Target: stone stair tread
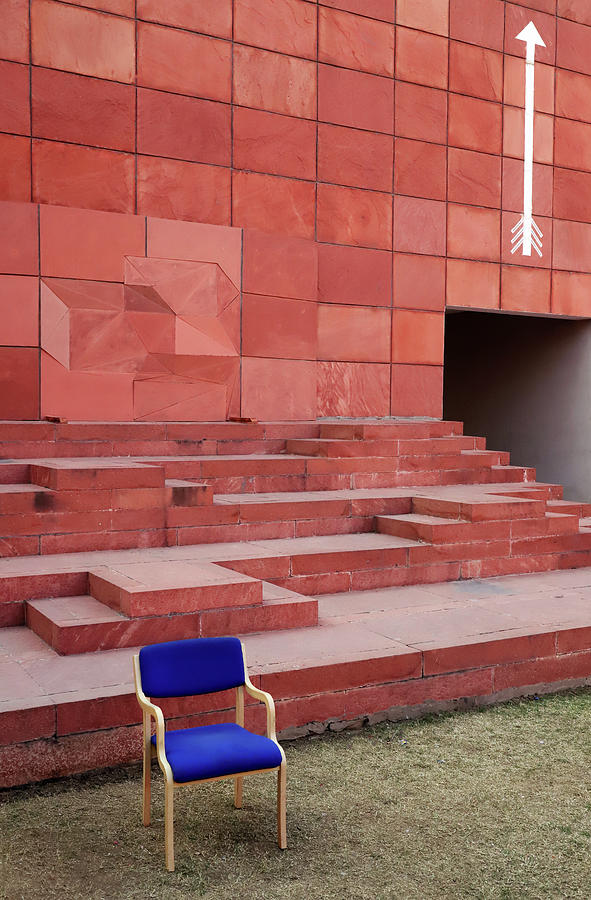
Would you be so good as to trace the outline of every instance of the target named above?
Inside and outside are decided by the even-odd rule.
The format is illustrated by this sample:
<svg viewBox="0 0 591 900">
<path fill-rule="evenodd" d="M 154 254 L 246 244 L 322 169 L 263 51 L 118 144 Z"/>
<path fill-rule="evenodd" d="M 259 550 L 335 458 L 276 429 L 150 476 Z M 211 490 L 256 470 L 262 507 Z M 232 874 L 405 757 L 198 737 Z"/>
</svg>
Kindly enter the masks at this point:
<svg viewBox="0 0 591 900">
<path fill-rule="evenodd" d="M 41 599 L 28 601 L 27 605 L 32 607 L 41 613 L 60 627 L 64 628 L 82 625 L 109 622 L 119 622 L 128 618 L 122 614 L 113 610 L 89 595 L 73 596 Z"/>
<path fill-rule="evenodd" d="M 40 492 L 45 493 L 52 493 L 52 489 L 31 483 L 9 483 L 7 484 L 0 484 L 0 495 L 4 494 L 25 493 L 36 493 Z"/>
</svg>

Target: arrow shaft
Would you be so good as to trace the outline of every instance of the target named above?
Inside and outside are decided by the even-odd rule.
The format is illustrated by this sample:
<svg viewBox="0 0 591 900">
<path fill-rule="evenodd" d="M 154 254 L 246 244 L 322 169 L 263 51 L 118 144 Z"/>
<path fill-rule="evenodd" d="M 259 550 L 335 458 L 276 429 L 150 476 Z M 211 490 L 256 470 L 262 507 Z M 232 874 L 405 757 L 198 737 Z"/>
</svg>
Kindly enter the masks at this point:
<svg viewBox="0 0 591 900">
<path fill-rule="evenodd" d="M 533 157 L 534 135 L 534 107 L 535 85 L 535 45 L 528 42 L 525 69 L 525 100 L 524 145 L 524 232 L 523 255 L 531 256 L 532 236 L 533 197 Z"/>
</svg>

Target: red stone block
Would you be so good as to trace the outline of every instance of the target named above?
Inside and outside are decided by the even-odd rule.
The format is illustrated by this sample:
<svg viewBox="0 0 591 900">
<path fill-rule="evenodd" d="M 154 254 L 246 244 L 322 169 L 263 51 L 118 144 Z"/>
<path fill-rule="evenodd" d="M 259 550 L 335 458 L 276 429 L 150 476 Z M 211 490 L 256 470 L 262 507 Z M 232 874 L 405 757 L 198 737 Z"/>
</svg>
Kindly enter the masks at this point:
<svg viewBox="0 0 591 900">
<path fill-rule="evenodd" d="M 121 150 L 134 150 L 135 138 L 135 90 L 132 86 L 56 71 L 33 67 L 32 76 L 33 134 L 38 137 Z"/>
<path fill-rule="evenodd" d="M 26 135 L 30 134 L 30 102 L 29 79 L 29 67 L 12 62 L 0 61 L 0 82 L 2 86 L 2 92 L 0 96 L 0 131 Z"/>
<path fill-rule="evenodd" d="M 478 97 L 482 99 L 500 102 L 503 100 L 503 57 L 500 53 L 463 43 L 452 41 L 450 45 L 449 72 L 449 89 L 459 94 L 466 94 Z M 513 58 L 507 57 L 504 63 L 513 62 Z"/>
<path fill-rule="evenodd" d="M 492 153 L 501 153 L 502 145 L 502 109 L 500 105 L 456 94 L 450 94 L 449 103 L 449 145 Z"/>
<path fill-rule="evenodd" d="M 277 235 L 265 234 L 261 232 L 245 230 L 244 238 L 243 289 L 250 293 L 310 300 L 316 299 L 318 278 L 318 248 L 314 242 Z"/>
<path fill-rule="evenodd" d="M 583 223 L 555 220 L 553 230 L 553 266 L 558 269 L 578 271 L 584 272 L 588 271 L 591 251 L 591 226 Z"/>
<path fill-rule="evenodd" d="M 392 365 L 392 401 L 391 416 L 412 416 L 421 415 L 439 418 L 442 414 L 443 378 L 443 367 L 427 365 Z"/>
<path fill-rule="evenodd" d="M 446 224 L 445 203 L 431 200 L 419 199 L 408 197 L 396 196 L 394 206 L 394 250 L 403 252 L 445 256 Z"/>
<path fill-rule="evenodd" d="M 145 223 L 142 217 L 60 207 L 41 207 L 41 273 L 46 276 L 112 281 L 123 281 L 124 255 L 143 256 L 145 251 Z"/>
<path fill-rule="evenodd" d="M 227 165 L 231 162 L 230 107 L 225 104 L 139 88 L 138 93 L 138 152 L 165 157 L 174 157 L 191 161 Z"/>
<path fill-rule="evenodd" d="M 446 302 L 448 307 L 483 309 L 499 309 L 500 305 L 499 293 L 500 275 L 500 265 L 466 260 L 449 259 L 447 265 L 447 298 Z"/>
<path fill-rule="evenodd" d="M 522 160 L 524 153 L 524 110 L 511 107 L 504 107 L 503 136 L 503 155 L 515 157 Z M 554 117 L 542 114 L 537 114 L 534 120 L 534 158 L 536 162 L 553 164 L 554 139 Z"/>
<path fill-rule="evenodd" d="M 235 107 L 233 113 L 233 168 L 251 170 L 266 173 L 314 180 L 316 176 L 316 124 L 306 120 L 269 113 L 258 110 Z"/>
<path fill-rule="evenodd" d="M 443 361 L 443 349 L 444 315 L 421 311 L 401 310 L 394 310 L 392 321 L 392 362 L 434 365 L 441 365 Z"/>
<path fill-rule="evenodd" d="M 370 249 L 322 244 L 318 244 L 318 300 L 359 305 L 364 304 L 372 306 L 390 306 L 392 288 L 391 265 L 391 256 L 389 252 Z"/>
<path fill-rule="evenodd" d="M 45 737 L 53 737 L 56 732 L 55 706 L 51 699 L 47 697 L 15 700 L 11 705 L 3 704 L 3 709 L 0 713 L 0 745 L 6 746 Z"/>
<path fill-rule="evenodd" d="M 556 650 L 558 655 L 580 650 L 588 650 L 591 646 L 591 627 L 585 627 L 561 630 L 556 633 L 557 643 Z"/>
<path fill-rule="evenodd" d="M 446 36 L 449 30 L 448 13 L 448 5 L 447 0 L 424 0 L 419 4 L 412 0 L 398 0 L 396 7 L 396 20 L 398 24 L 432 33 Z"/>
<path fill-rule="evenodd" d="M 447 244 L 448 254 L 454 257 L 492 261 L 499 261 L 500 215 L 499 211 L 480 208 L 450 204 L 448 211 L 448 231 Z"/>
<path fill-rule="evenodd" d="M 446 174 L 447 164 L 445 147 L 434 144 L 397 138 L 395 144 L 394 190 L 398 194 L 406 194 L 416 197 L 438 200 L 446 200 Z"/>
<path fill-rule="evenodd" d="M 29 203 L 0 202 L 0 272 L 8 274 L 15 274 L 34 275 L 39 273 L 39 266 L 38 207 Z"/>
<path fill-rule="evenodd" d="M 536 61 L 554 66 L 556 51 L 556 19 L 553 15 L 512 3 L 507 3 L 505 17 L 505 38 L 504 45 L 505 53 L 519 57 L 523 60 L 525 53 L 525 43 L 521 40 L 517 40 L 517 36 L 532 20 L 546 45 L 546 47 L 536 46 Z"/>
<path fill-rule="evenodd" d="M 232 84 L 231 80 L 232 58 L 231 45 L 227 42 L 181 30 L 140 22 L 138 26 L 137 43 L 137 83 L 146 87 L 227 102 L 231 99 Z"/>
<path fill-rule="evenodd" d="M 322 62 L 379 75 L 394 76 L 394 26 L 363 16 L 356 16 L 343 11 L 320 7 L 318 26 L 318 59 Z"/>
<path fill-rule="evenodd" d="M 147 255 L 167 259 L 193 260 L 218 263 L 236 287 L 240 288 L 241 276 L 242 233 L 239 229 L 192 222 L 177 222 L 164 219 L 147 218 Z"/>
<path fill-rule="evenodd" d="M 321 64 L 318 67 L 318 119 L 325 122 L 391 134 L 393 130 L 394 88 L 392 79 Z"/>
<path fill-rule="evenodd" d="M 552 248 L 553 220 L 539 216 L 536 217 L 536 223 L 541 230 L 543 236 L 542 240 L 543 244 L 542 256 L 540 257 L 532 249 L 532 256 L 519 255 L 519 251 L 513 255 L 511 241 L 512 237 L 511 230 L 519 220 L 521 214 L 502 212 L 502 254 L 501 258 L 504 263 L 513 264 L 517 262 L 522 265 L 538 268 L 550 268 L 552 258 Z"/>
<path fill-rule="evenodd" d="M 467 150 L 463 150 L 450 147 L 448 153 L 448 199 L 454 202 L 499 208 L 501 204 L 501 157 Z"/>
<path fill-rule="evenodd" d="M 233 77 L 234 91 L 234 102 L 240 105 L 306 118 L 316 118 L 316 63 L 306 60 L 235 44 Z"/>
<path fill-rule="evenodd" d="M 515 107 L 525 107 L 525 67 L 523 58 L 506 56 L 504 67 L 504 103 Z M 555 67 L 538 63 L 536 55 L 535 87 L 534 102 L 537 111 L 553 114 L 555 97 Z"/>
<path fill-rule="evenodd" d="M 393 258 L 393 280 L 394 284 L 393 303 L 395 307 L 418 309 L 443 310 L 445 305 L 445 260 L 440 258 L 394 253 Z"/>
<path fill-rule="evenodd" d="M 581 123 L 562 118 L 555 118 L 555 139 L 554 160 L 556 165 L 584 171 L 591 171 L 591 161 L 590 157 L 591 143 L 591 125 Z"/>
<path fill-rule="evenodd" d="M 25 202 L 31 200 L 31 186 L 30 167 L 31 143 L 30 138 L 5 134 L 0 134 L 0 196 L 3 200 L 19 202 Z"/>
<path fill-rule="evenodd" d="M 317 362 L 318 384 L 318 416 L 385 416 L 389 414 L 390 366 L 370 363 L 334 362 Z"/>
<path fill-rule="evenodd" d="M 446 92 L 422 86 L 399 82 L 396 87 L 395 122 L 395 131 L 396 135 L 408 138 L 435 142 L 443 144 L 447 143 L 447 96 Z"/>
<path fill-rule="evenodd" d="M 552 275 L 552 312 L 557 315 L 580 317 L 591 317 L 591 275 L 556 271 Z M 557 231 L 560 224 L 557 222 Z"/>
<path fill-rule="evenodd" d="M 336 126 L 322 124 L 318 125 L 318 180 L 382 191 L 392 191 L 393 155 L 393 145 L 391 136 Z"/>
<path fill-rule="evenodd" d="M 319 241 L 323 241 L 371 247 L 378 249 L 392 249 L 392 199 L 390 194 L 373 192 L 319 183 L 317 203 L 317 235 Z"/>
<path fill-rule="evenodd" d="M 231 174 L 229 169 L 178 160 L 144 156 L 137 156 L 137 213 L 174 219 L 184 219 L 220 225 L 229 225 L 231 217 L 230 203 L 231 185 Z"/>
<path fill-rule="evenodd" d="M 457 646 L 423 650 L 424 676 L 436 675 L 447 672 L 458 671 L 525 660 L 554 656 L 555 634 L 552 630 L 545 633 L 493 639 L 477 641 L 470 643 L 468 638 Z"/>
<path fill-rule="evenodd" d="M 289 235 L 295 237 L 313 239 L 315 222 L 315 185 L 305 181 L 247 172 L 234 172 L 232 178 L 232 225 Z"/>
<path fill-rule="evenodd" d="M 591 10 L 585 0 L 558 0 L 558 5 L 557 12 L 559 16 L 587 25 L 591 25 Z"/>
<path fill-rule="evenodd" d="M 499 51 L 503 49 L 504 20 L 505 4 L 500 0 L 450 0 L 450 38 Z"/>
<path fill-rule="evenodd" d="M 310 302 L 273 297 L 244 294 L 242 313 L 242 352 L 247 356 L 253 356 L 299 359 L 315 359 L 317 339 L 317 305 Z M 260 327 L 264 321 L 264 328 Z"/>
<path fill-rule="evenodd" d="M 580 74 L 561 69 L 556 69 L 556 96 L 555 100 L 556 114 L 576 120 L 591 122 L 591 76 Z"/>
<path fill-rule="evenodd" d="M 554 193 L 553 208 L 555 217 L 576 221 L 591 222 L 591 209 L 589 205 L 591 198 L 591 173 L 575 171 L 554 167 Z"/>
<path fill-rule="evenodd" d="M 536 660 L 521 662 L 495 667 L 494 672 L 494 690 L 499 691 L 512 687 L 519 687 L 542 684 L 575 678 L 587 678 L 591 662 L 591 651 L 578 652 L 561 656 L 552 656 Z"/>
<path fill-rule="evenodd" d="M 318 310 L 318 338 L 317 355 L 319 360 L 343 360 L 363 362 L 390 362 L 390 310 L 363 307 L 341 306 L 320 304 Z"/>
<path fill-rule="evenodd" d="M 591 32 L 588 26 L 563 19 L 557 19 L 556 49 L 556 65 L 561 68 L 574 70 L 588 75 L 591 74 L 591 61 L 589 53 L 589 42 L 591 38 Z"/>
<path fill-rule="evenodd" d="M 106 150 L 49 141 L 33 140 L 33 199 L 38 203 L 57 204 L 110 212 L 132 212 L 135 207 L 135 161 L 133 155 Z"/>
<path fill-rule="evenodd" d="M 232 38 L 232 0 L 200 0 L 199 4 L 191 0 L 137 0 L 137 19 L 143 19 L 216 36 L 228 38 Z"/>
<path fill-rule="evenodd" d="M 373 18 L 393 23 L 395 18 L 392 0 L 322 0 L 322 5 L 364 15 Z"/>
<path fill-rule="evenodd" d="M 448 83 L 448 42 L 447 38 L 399 27 L 397 31 L 396 44 L 396 78 L 401 80 L 443 89 L 447 89 Z"/>
<path fill-rule="evenodd" d="M 39 287 L 38 278 L 8 275 L 1 275 L 0 280 L 0 345 L 19 346 L 37 346 L 39 339 Z"/>
<path fill-rule="evenodd" d="M 296 0 L 237 0 L 234 13 L 234 40 L 239 43 L 251 45 L 295 56 L 316 58 L 317 15 L 316 6 Z"/>
<path fill-rule="evenodd" d="M 242 415 L 265 420 L 316 419 L 316 364 L 312 361 L 264 359 L 244 357 L 242 361 Z M 284 387 L 287 382 L 291 387 L 287 393 Z"/>
<path fill-rule="evenodd" d="M 505 157 L 503 161 L 503 177 L 502 208 L 521 213 L 523 209 L 523 160 Z M 552 215 L 553 189 L 553 167 L 535 163 L 533 167 L 533 213 L 537 216 L 548 216 Z M 564 120 L 556 119 L 557 123 Z"/>
<path fill-rule="evenodd" d="M 29 0 L 10 0 L 2 5 L 2 28 L 0 32 L 0 58 L 25 63 L 29 63 Z"/>
<path fill-rule="evenodd" d="M 39 419 L 39 353 L 38 349 L 4 347 L 0 347 L 0 416 L 4 419 Z"/>
<path fill-rule="evenodd" d="M 130 20 L 47 0 L 33 0 L 31 8 L 31 34 L 32 62 L 37 65 L 130 83 L 135 79 L 135 24 Z"/>
</svg>

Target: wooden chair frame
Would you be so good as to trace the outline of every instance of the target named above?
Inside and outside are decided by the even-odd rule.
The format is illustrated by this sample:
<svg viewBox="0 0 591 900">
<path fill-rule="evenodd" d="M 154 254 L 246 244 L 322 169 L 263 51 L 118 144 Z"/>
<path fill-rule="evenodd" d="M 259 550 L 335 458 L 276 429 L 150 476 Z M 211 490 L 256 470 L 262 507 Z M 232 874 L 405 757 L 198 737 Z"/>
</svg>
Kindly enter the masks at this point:
<svg viewBox="0 0 591 900">
<path fill-rule="evenodd" d="M 218 776 L 211 778 L 179 783 L 174 781 L 172 770 L 165 753 L 165 722 L 162 710 L 145 695 L 142 688 L 139 654 L 133 655 L 133 664 L 136 695 L 143 712 L 143 823 L 145 827 L 151 825 L 151 762 L 155 755 L 164 777 L 165 795 L 165 858 L 167 871 L 174 871 L 174 788 L 230 779 L 234 779 L 234 807 L 242 808 L 244 775 L 277 772 L 277 838 L 279 849 L 287 849 L 286 814 L 286 763 L 285 754 L 276 737 L 276 721 L 274 700 L 270 694 L 255 687 L 251 682 L 247 670 L 245 648 L 241 641 L 244 666 L 245 680 L 243 685 L 236 687 L 236 723 L 244 728 L 244 692 L 264 703 L 266 708 L 266 736 L 277 745 L 281 753 L 282 762 L 279 766 Z M 153 717 L 156 725 L 156 746 L 151 743 L 151 721 Z"/>
</svg>

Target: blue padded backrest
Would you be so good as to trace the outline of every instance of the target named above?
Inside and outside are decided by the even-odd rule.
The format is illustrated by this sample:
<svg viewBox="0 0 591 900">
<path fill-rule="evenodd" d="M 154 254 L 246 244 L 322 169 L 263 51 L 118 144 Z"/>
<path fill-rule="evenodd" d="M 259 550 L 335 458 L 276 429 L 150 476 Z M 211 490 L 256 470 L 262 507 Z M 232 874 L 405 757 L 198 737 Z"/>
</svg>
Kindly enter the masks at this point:
<svg viewBox="0 0 591 900">
<path fill-rule="evenodd" d="M 245 675 L 241 643 L 238 638 L 229 637 L 191 639 L 162 643 L 145 647 L 140 650 L 139 659 L 143 691 L 149 697 L 159 698 L 185 696 L 217 692 L 244 684 Z"/>
</svg>

